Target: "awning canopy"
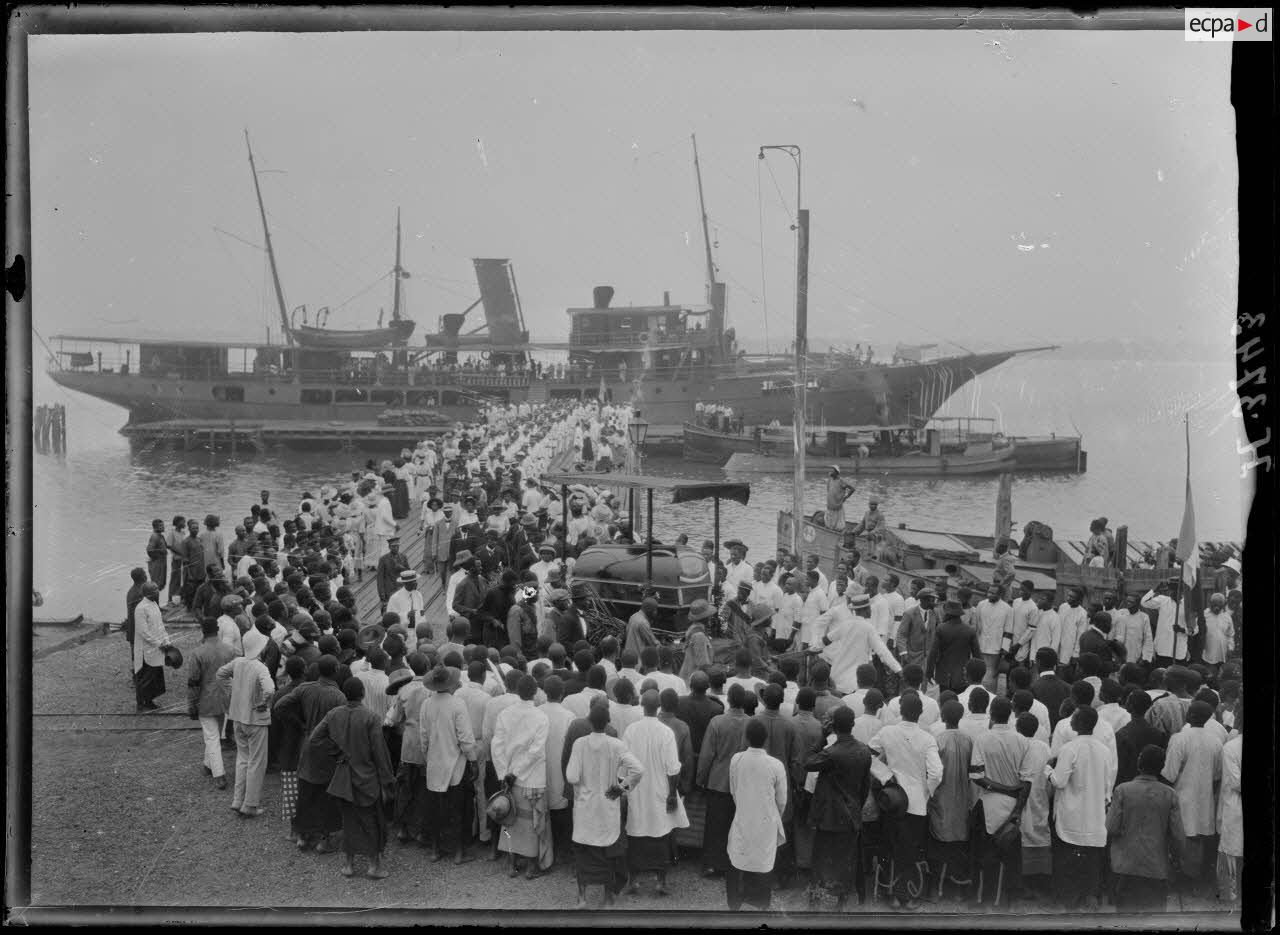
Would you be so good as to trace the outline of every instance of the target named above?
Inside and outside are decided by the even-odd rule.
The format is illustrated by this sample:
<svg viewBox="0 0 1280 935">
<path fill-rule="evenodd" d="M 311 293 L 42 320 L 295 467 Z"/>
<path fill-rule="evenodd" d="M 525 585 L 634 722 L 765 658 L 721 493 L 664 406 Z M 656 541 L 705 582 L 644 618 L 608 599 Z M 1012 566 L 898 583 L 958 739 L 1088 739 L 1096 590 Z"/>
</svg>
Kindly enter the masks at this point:
<svg viewBox="0 0 1280 935">
<path fill-rule="evenodd" d="M 646 475 L 632 475 L 616 473 L 547 474 L 539 479 L 542 484 L 566 487 L 581 485 L 673 492 L 672 503 L 681 503 L 710 498 L 728 499 L 746 505 L 750 496 L 750 484 L 688 480 Z"/>
</svg>

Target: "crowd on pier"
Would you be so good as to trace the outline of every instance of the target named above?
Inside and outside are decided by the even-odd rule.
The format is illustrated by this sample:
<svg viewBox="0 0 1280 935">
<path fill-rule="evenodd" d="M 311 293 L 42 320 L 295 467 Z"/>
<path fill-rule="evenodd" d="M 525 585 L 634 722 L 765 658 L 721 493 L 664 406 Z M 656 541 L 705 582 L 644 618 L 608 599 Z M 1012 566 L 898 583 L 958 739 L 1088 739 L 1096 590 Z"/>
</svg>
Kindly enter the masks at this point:
<svg viewBox="0 0 1280 935">
<path fill-rule="evenodd" d="M 239 819 L 262 816 L 267 772 L 279 773 L 278 818 L 300 852 L 341 854 L 340 873 L 382 879 L 389 847 L 456 865 L 487 856 L 498 872 L 531 880 L 569 865 L 582 908 L 650 883 L 663 895 L 676 866 L 723 880 L 728 908 L 770 908 L 775 890 L 803 885 L 814 908 L 880 897 L 904 912 L 917 910 L 946 892 L 969 895 L 976 907 L 1022 899 L 1064 906 L 1164 911 L 1171 892 L 1196 893 L 1229 908 L 1238 898 L 1243 836 L 1240 791 L 1244 692 L 1235 644 L 1243 606 L 1215 593 L 1193 644 L 1175 580 L 1139 596 L 1069 594 L 1063 603 L 1008 575 L 984 593 L 871 574 L 855 552 L 827 578 L 814 554 L 751 562 L 742 540 L 702 544 L 723 600 L 689 606 L 675 641 L 652 594 L 621 627 L 600 627 L 591 589 L 573 579 L 574 558 L 593 544 L 634 539 L 606 480 L 561 491 L 540 481 L 565 461 L 608 471 L 625 446 L 625 407 L 506 408 L 279 510 L 266 490 L 226 541 L 216 516 L 156 524 L 129 594 L 125 634 L 132 645 L 138 710 L 158 708 L 166 664 L 180 666 L 190 714 L 204 731 L 203 765 Z M 180 662 L 165 628 L 160 598 L 164 587 L 199 619 L 204 640 Z M 398 546 L 408 519 L 420 523 L 426 549 L 414 568 Z M 366 575 L 375 577 L 379 610 L 359 615 L 357 593 Z M 839 484 L 826 523 L 840 529 L 847 495 Z M 439 579 L 444 606 L 424 604 L 421 583 Z M 871 532 L 884 522 L 873 503 L 855 530 Z M 236 755 L 230 784 L 222 751 L 229 730 Z"/>
</svg>

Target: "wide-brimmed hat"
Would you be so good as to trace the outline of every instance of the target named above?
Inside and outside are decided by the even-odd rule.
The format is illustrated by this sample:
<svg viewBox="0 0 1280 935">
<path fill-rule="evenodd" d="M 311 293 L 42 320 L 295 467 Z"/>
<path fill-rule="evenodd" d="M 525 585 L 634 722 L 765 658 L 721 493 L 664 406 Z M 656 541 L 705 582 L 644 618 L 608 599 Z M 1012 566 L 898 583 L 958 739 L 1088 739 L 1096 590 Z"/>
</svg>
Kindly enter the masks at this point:
<svg viewBox="0 0 1280 935">
<path fill-rule="evenodd" d="M 868 595 L 864 593 L 855 595 L 849 598 L 849 604 L 852 609 L 866 609 L 870 607 L 870 599 Z"/>
<path fill-rule="evenodd" d="M 452 690 L 460 685 L 460 669 L 439 665 L 424 677 L 424 683 L 429 690 L 440 692 Z"/>
<path fill-rule="evenodd" d="M 716 612 L 714 607 L 710 603 L 704 599 L 699 598 L 693 601 L 688 612 L 688 621 L 693 622 L 704 620 L 714 616 Z"/>
<path fill-rule="evenodd" d="M 410 569 L 407 569 L 400 572 L 397 580 L 401 583 L 418 583 L 419 577 L 418 573 Z"/>
<path fill-rule="evenodd" d="M 599 522 L 608 522 L 613 516 L 612 512 L 606 505 L 599 504 L 591 509 L 591 518 Z"/>
<path fill-rule="evenodd" d="M 244 602 L 242 597 L 237 594 L 227 594 L 221 599 L 220 606 L 223 611 L 242 608 Z"/>
<path fill-rule="evenodd" d="M 750 625 L 753 627 L 768 621 L 774 616 L 775 611 L 771 605 L 763 603 L 756 603 L 751 605 L 751 621 Z"/>
<path fill-rule="evenodd" d="M 558 588 L 550 591 L 548 598 L 551 602 L 570 599 L 570 592 L 562 588 Z"/>
<path fill-rule="evenodd" d="M 537 527 L 537 518 L 532 514 L 526 513 L 521 516 L 519 521 L 522 526 L 531 527 Z"/>
<path fill-rule="evenodd" d="M 488 818 L 501 826 L 508 826 L 514 823 L 517 816 L 512 799 L 509 793 L 504 790 L 498 790 L 487 802 L 485 813 Z"/>
<path fill-rule="evenodd" d="M 434 496 L 427 498 L 426 505 L 428 509 L 440 510 L 443 509 L 443 502 L 441 498 Z"/>
<path fill-rule="evenodd" d="M 1240 574 L 1242 569 L 1241 564 L 1235 557 L 1231 557 L 1222 562 L 1222 567 L 1230 569 L 1237 574 Z"/>
<path fill-rule="evenodd" d="M 184 660 L 181 651 L 175 646 L 170 645 L 163 648 L 164 660 L 165 664 L 173 668 L 178 669 L 182 667 Z"/>
<path fill-rule="evenodd" d="M 747 546 L 739 539 L 734 538 L 727 540 L 723 543 L 723 548 L 730 549 L 737 547 L 747 551 Z"/>
<path fill-rule="evenodd" d="M 947 600 L 943 606 L 943 613 L 946 618 L 960 617 L 963 613 L 963 608 L 960 602 L 955 600 Z"/>
<path fill-rule="evenodd" d="M 574 582 L 571 587 L 570 593 L 573 598 L 584 598 L 593 596 L 592 590 L 585 584 L 581 582 Z"/>
<path fill-rule="evenodd" d="M 538 546 L 537 551 L 540 554 L 548 552 L 554 556 L 557 554 L 557 550 L 555 546 L 549 543 L 543 543 Z"/>
<path fill-rule="evenodd" d="M 377 624 L 370 624 L 360 629 L 357 634 L 356 642 L 358 647 L 366 651 L 373 646 L 381 643 L 387 633 L 382 626 Z"/>
<path fill-rule="evenodd" d="M 470 550 L 462 550 L 457 555 L 452 566 L 456 568 L 460 567 L 472 561 L 474 557 Z"/>
<path fill-rule="evenodd" d="M 410 669 L 398 669 L 389 676 L 388 683 L 385 691 L 385 695 L 392 696 L 396 695 L 403 686 L 413 681 L 415 677 Z"/>
</svg>

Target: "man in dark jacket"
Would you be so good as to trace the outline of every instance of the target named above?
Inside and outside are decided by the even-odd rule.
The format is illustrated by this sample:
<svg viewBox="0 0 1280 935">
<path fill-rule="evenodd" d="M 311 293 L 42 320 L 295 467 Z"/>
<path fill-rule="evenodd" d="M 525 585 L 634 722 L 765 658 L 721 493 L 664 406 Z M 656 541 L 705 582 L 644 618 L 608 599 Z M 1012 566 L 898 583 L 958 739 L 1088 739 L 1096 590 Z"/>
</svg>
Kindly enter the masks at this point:
<svg viewBox="0 0 1280 935">
<path fill-rule="evenodd" d="M 286 731 L 295 731 L 300 734 L 301 746 L 297 764 L 298 784 L 298 798 L 293 830 L 298 849 L 305 849 L 318 838 L 316 853 L 332 852 L 329 836 L 341 828 L 341 815 L 336 803 L 326 791 L 332 775 L 332 765 L 322 757 L 313 757 L 307 740 L 329 711 L 346 703 L 346 696 L 334 681 L 338 668 L 337 659 L 331 656 L 322 656 L 317 663 L 318 681 L 306 683 L 292 691 L 275 706 L 272 714 L 284 723 Z"/>
<path fill-rule="evenodd" d="M 346 703 L 328 712 L 306 744 L 312 760 L 324 760 L 332 775 L 326 792 L 337 800 L 340 809 L 345 859 L 340 871 L 346 878 L 354 875 L 354 856 L 363 854 L 368 860 L 367 878 L 382 879 L 389 875 L 381 867 L 381 855 L 387 844 L 387 834 L 382 805 L 394 801 L 394 773 L 382 729 L 382 719 L 363 704 L 365 686 L 359 678 L 351 677 L 343 686 Z"/>
<path fill-rule="evenodd" d="M 1139 774 L 1139 756 L 1146 746 L 1166 747 L 1169 738 L 1166 732 L 1146 720 L 1146 713 L 1152 705 L 1151 696 L 1145 690 L 1134 690 L 1126 701 L 1126 709 L 1130 715 L 1131 720 L 1117 731 L 1115 737 L 1117 757 L 1116 785 L 1135 780 Z"/>
<path fill-rule="evenodd" d="M 410 569 L 407 557 L 400 550 L 400 539 L 397 535 L 387 539 L 388 552 L 379 559 L 376 571 L 376 585 L 381 606 L 381 612 L 385 612 L 387 603 L 390 597 L 399 587 L 399 577 L 401 572 Z"/>
<path fill-rule="evenodd" d="M 1040 674 L 1033 682 L 1030 689 L 1035 698 L 1043 703 L 1048 710 L 1050 721 L 1050 731 L 1054 728 L 1061 716 L 1060 711 L 1062 704 L 1070 695 L 1070 688 L 1057 674 L 1058 659 L 1056 651 L 1047 647 L 1043 647 L 1037 651 L 1035 659 L 1036 666 Z"/>
<path fill-rule="evenodd" d="M 837 896 L 836 911 L 842 911 L 854 883 L 854 869 L 858 862 L 858 837 L 861 826 L 862 810 L 870 785 L 870 772 L 873 755 L 867 746 L 854 738 L 851 733 L 855 719 L 853 709 L 842 705 L 832 713 L 832 724 L 837 738 L 833 744 L 808 757 L 804 764 L 805 771 L 819 774 L 808 812 L 808 824 L 814 829 L 813 860 L 814 883 Z M 810 891 L 811 906 L 816 901 L 817 891 Z"/>
<path fill-rule="evenodd" d="M 1165 752 L 1160 746 L 1150 745 L 1142 749 L 1138 759 L 1139 776 L 1115 786 L 1107 813 L 1106 826 L 1109 838 L 1111 870 L 1115 887 L 1116 906 L 1119 911 L 1165 911 L 1168 893 L 1168 883 L 1177 867 L 1170 862 L 1170 854 L 1176 860 L 1182 846 L 1184 831 L 1177 791 L 1160 779 L 1165 760 Z"/>
<path fill-rule="evenodd" d="M 217 790 L 226 790 L 227 784 L 220 742 L 226 711 L 226 701 L 216 675 L 219 668 L 236 658 L 235 649 L 219 640 L 217 617 L 205 617 L 201 622 L 203 640 L 188 657 L 188 716 L 199 721 L 204 739 L 204 770 L 214 778 Z"/>
<path fill-rule="evenodd" d="M 680 698 L 677 711 L 678 717 L 690 727 L 690 739 L 695 758 L 700 753 L 704 735 L 711 720 L 724 712 L 724 706 L 719 700 L 711 697 L 707 694 L 710 682 L 706 672 L 694 671 L 689 678 L 690 693 Z"/>
<path fill-rule="evenodd" d="M 1110 639 L 1112 624 L 1111 614 L 1105 611 L 1099 611 L 1092 616 L 1090 626 L 1079 638 L 1079 656 L 1091 653 L 1097 656 L 1101 665 L 1101 676 L 1106 677 L 1115 672 L 1119 666 L 1118 658 L 1123 660 L 1123 648 Z"/>
<path fill-rule="evenodd" d="M 946 601 L 943 610 L 943 623 L 937 627 L 926 661 L 925 672 L 927 679 L 936 681 L 940 691 L 949 690 L 959 692 L 965 687 L 964 666 L 969 659 L 981 657 L 976 629 L 963 621 L 964 608 L 959 601 Z"/>
</svg>

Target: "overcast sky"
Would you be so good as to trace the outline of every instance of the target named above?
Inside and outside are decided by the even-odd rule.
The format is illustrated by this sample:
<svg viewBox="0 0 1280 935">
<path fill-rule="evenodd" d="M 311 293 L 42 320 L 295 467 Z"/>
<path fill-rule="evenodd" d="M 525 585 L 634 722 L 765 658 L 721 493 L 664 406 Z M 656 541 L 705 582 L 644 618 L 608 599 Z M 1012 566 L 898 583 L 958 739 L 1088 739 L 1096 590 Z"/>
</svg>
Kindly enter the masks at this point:
<svg viewBox="0 0 1280 935">
<path fill-rule="evenodd" d="M 697 133 L 719 274 L 729 285 L 730 322 L 751 346 L 784 347 L 793 326 L 795 169 L 782 153 L 757 161 L 760 144 L 798 143 L 804 151 L 803 198 L 812 215 L 811 334 L 853 342 L 954 340 L 967 346 L 1022 345 L 1103 337 L 1188 339 L 1229 353 L 1236 281 L 1234 116 L 1229 104 L 1230 44 L 1186 43 L 1180 32 L 808 31 L 788 32 L 233 34 L 30 38 L 34 316 L 41 332 L 259 339 L 276 317 L 242 131 L 253 139 L 288 305 L 331 306 L 331 327 L 369 327 L 390 298 L 396 208 L 404 213 L 407 312 L 425 331 L 478 297 L 469 257 L 509 257 L 534 338 L 564 340 L 567 307 L 589 304 L 593 284 L 614 284 L 617 303 L 704 302 L 705 269 L 689 135 Z"/>
</svg>

